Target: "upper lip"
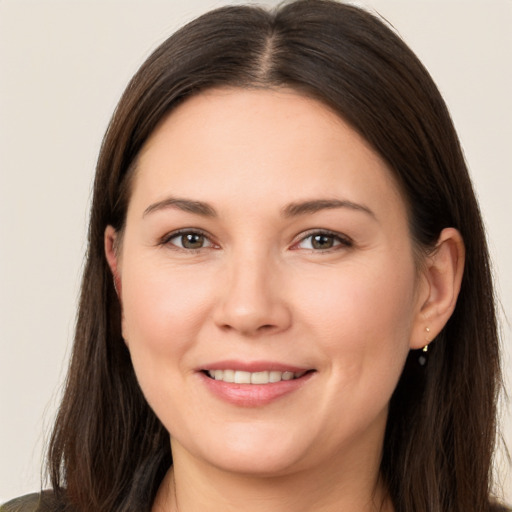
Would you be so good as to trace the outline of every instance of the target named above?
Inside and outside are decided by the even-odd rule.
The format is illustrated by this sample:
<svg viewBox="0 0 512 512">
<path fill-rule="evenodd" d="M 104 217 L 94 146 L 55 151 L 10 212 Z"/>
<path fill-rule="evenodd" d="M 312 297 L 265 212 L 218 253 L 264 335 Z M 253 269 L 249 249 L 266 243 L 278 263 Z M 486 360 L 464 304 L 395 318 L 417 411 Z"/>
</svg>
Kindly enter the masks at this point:
<svg viewBox="0 0 512 512">
<path fill-rule="evenodd" d="M 252 373 L 256 372 L 269 371 L 294 372 L 292 373 L 304 372 L 313 369 L 308 367 L 292 365 L 285 363 L 270 361 L 248 361 L 228 360 L 216 361 L 218 362 L 209 363 L 199 368 L 198 371 L 221 370 L 235 370 L 244 371 Z"/>
</svg>

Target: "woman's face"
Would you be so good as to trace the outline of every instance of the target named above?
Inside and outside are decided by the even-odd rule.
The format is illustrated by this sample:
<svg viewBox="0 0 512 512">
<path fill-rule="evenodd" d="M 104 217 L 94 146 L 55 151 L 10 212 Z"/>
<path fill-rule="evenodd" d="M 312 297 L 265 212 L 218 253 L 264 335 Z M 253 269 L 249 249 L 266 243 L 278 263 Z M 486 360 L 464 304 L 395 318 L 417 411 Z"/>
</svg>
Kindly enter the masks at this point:
<svg viewBox="0 0 512 512">
<path fill-rule="evenodd" d="M 210 90 L 186 101 L 163 121 L 144 147 L 139 159 L 117 264 L 123 314 L 123 334 L 130 351 L 137 377 L 148 402 L 171 434 L 173 450 L 202 463 L 237 472 L 265 475 L 283 474 L 317 465 L 369 464 L 380 455 L 389 402 L 408 353 L 423 329 L 421 307 L 426 286 L 416 269 L 404 202 L 385 163 L 356 132 L 320 103 L 288 90 Z"/>
</svg>

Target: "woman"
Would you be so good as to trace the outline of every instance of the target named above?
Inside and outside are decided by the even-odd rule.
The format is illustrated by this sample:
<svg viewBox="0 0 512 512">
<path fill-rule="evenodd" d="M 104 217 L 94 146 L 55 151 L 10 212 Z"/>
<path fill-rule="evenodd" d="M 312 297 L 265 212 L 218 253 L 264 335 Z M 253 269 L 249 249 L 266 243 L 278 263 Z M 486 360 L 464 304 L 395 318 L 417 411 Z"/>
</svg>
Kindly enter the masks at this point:
<svg viewBox="0 0 512 512">
<path fill-rule="evenodd" d="M 480 511 L 499 509 L 490 503 L 490 466 L 496 433 L 495 406 L 500 381 L 498 345 L 491 278 L 482 223 L 458 141 L 444 103 L 425 69 L 401 40 L 379 20 L 359 9 L 327 0 L 293 2 L 271 13 L 251 7 L 223 8 L 200 17 L 167 40 L 141 67 L 121 99 L 104 140 L 97 168 L 85 271 L 73 354 L 66 389 L 48 453 L 54 493 L 8 505 L 4 509 L 100 511 L 285 510 Z"/>
</svg>

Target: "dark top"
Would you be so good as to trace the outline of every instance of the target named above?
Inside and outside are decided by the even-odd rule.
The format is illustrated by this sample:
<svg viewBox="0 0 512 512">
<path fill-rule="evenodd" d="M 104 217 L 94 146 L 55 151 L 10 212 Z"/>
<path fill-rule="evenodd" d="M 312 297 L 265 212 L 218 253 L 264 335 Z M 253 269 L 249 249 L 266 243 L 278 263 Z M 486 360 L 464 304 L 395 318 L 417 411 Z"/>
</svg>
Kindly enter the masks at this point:
<svg viewBox="0 0 512 512">
<path fill-rule="evenodd" d="M 55 512 L 62 509 L 62 507 L 58 507 L 56 500 L 55 500 L 51 491 L 44 491 L 41 493 L 36 493 L 27 495 L 17 498 L 2 505 L 0 505 L 0 512 Z"/>
<path fill-rule="evenodd" d="M 41 494 L 37 493 L 31 494 L 17 498 L 5 504 L 0 506 L 0 512 L 54 512 L 59 510 L 59 507 L 54 499 L 51 491 L 45 491 Z M 491 508 L 491 512 L 512 512 L 512 510 L 508 509 L 503 506 L 495 504 Z"/>
</svg>

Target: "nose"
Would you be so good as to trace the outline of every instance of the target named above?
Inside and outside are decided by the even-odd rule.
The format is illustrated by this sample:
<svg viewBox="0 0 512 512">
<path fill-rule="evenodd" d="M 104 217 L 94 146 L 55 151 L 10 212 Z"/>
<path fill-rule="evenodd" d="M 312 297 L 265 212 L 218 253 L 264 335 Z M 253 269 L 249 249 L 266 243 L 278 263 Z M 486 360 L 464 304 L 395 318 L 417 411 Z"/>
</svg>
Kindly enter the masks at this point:
<svg viewBox="0 0 512 512">
<path fill-rule="evenodd" d="M 253 254 L 234 258 L 226 265 L 227 269 L 223 274 L 223 281 L 219 285 L 222 289 L 213 316 L 216 325 L 224 331 L 233 331 L 248 337 L 252 337 L 285 331 L 291 324 L 291 310 L 285 298 L 285 291 L 282 275 L 276 263 L 272 262 L 270 258 Z"/>
</svg>

